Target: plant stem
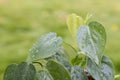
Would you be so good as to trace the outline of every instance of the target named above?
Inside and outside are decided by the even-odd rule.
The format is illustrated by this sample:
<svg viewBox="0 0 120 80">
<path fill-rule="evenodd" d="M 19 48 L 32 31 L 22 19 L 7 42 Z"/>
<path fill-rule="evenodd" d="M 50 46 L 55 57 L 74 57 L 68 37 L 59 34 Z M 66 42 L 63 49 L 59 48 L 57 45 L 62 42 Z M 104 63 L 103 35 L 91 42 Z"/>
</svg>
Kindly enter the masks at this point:
<svg viewBox="0 0 120 80">
<path fill-rule="evenodd" d="M 65 44 L 69 46 L 77 53 L 77 51 L 73 46 L 69 44 L 64 41 Z"/>
<path fill-rule="evenodd" d="M 38 62 L 33 62 L 31 63 L 36 63 L 40 65 L 42 67 L 43 67 L 42 63 Z"/>
</svg>

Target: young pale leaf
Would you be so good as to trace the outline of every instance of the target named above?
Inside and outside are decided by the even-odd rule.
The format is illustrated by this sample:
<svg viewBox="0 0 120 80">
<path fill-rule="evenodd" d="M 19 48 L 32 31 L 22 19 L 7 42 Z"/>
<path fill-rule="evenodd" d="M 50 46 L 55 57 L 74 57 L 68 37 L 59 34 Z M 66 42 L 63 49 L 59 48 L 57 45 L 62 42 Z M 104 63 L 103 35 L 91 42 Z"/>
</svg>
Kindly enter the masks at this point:
<svg viewBox="0 0 120 80">
<path fill-rule="evenodd" d="M 82 52 L 84 52 L 84 54 L 88 56 L 92 60 L 96 62 L 96 64 L 100 64 L 101 59 L 103 50 L 104 50 L 106 41 L 106 33 L 104 28 L 100 23 L 96 22 L 93 22 L 89 23 L 89 26 L 82 26 L 78 29 L 77 34 L 77 42 L 79 47 Z"/>
<path fill-rule="evenodd" d="M 42 70 L 38 72 L 37 71 L 36 78 L 38 80 L 53 80 L 53 79 L 49 73 L 43 70 Z"/>
<path fill-rule="evenodd" d="M 12 64 L 8 66 L 5 72 L 4 76 L 4 80 L 14 80 L 15 76 L 15 72 L 17 65 L 16 64 Z"/>
<path fill-rule="evenodd" d="M 73 67 L 71 72 L 72 80 L 88 80 L 88 79 L 84 71 L 81 67 L 77 66 L 76 66 L 74 67 Z"/>
<path fill-rule="evenodd" d="M 23 62 L 19 64 L 16 69 L 15 74 L 15 79 L 13 80 L 34 80 L 36 72 L 35 67 L 31 64 L 25 63 L 27 62 Z"/>
<path fill-rule="evenodd" d="M 45 35 L 40 38 L 34 45 L 30 50 L 30 60 L 35 60 L 43 58 L 45 58 L 49 57 L 53 55 L 58 51 L 59 51 L 60 47 L 61 49 L 62 42 L 62 38 L 61 37 L 57 37 L 56 34 L 57 33 L 49 33 Z"/>
<path fill-rule="evenodd" d="M 50 60 L 49 62 L 48 60 L 47 67 L 47 68 L 54 80 L 71 80 L 71 77 L 67 70 L 64 68 L 64 66 L 52 60 Z"/>
<path fill-rule="evenodd" d="M 88 59 L 87 65 L 87 69 L 88 71 L 95 80 L 114 80 L 114 72 L 113 65 L 110 59 L 104 56 L 102 58 L 101 66 L 96 65 L 95 62 L 94 62 L 90 59 Z"/>
<path fill-rule="evenodd" d="M 79 26 L 83 24 L 83 20 L 82 17 L 79 16 L 75 14 L 72 14 L 68 16 L 67 21 L 68 28 L 70 32 L 71 33 L 73 38 L 75 39 L 77 30 Z"/>
</svg>

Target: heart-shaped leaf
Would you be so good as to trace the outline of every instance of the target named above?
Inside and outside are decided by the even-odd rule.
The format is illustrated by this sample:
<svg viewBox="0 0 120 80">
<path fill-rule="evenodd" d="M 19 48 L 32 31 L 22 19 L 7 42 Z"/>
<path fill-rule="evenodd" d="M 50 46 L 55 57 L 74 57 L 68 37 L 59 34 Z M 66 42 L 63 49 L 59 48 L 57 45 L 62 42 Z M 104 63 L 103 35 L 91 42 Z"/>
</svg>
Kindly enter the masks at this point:
<svg viewBox="0 0 120 80">
<path fill-rule="evenodd" d="M 71 72 L 72 80 L 88 80 L 88 79 L 85 73 L 84 72 L 84 71 L 81 67 L 77 66 L 76 66 L 72 68 Z"/>
<path fill-rule="evenodd" d="M 15 72 L 17 65 L 16 64 L 12 64 L 8 66 L 5 72 L 4 76 L 4 80 L 14 80 L 15 78 Z"/>
<path fill-rule="evenodd" d="M 99 66 L 102 57 L 102 53 L 105 47 L 106 39 L 106 33 L 104 28 L 100 23 L 96 22 L 90 22 L 88 26 L 84 25 L 86 26 L 82 26 L 78 29 L 77 34 L 77 42 L 79 47 L 82 52 L 84 52 L 84 54 L 88 56 L 91 60 L 95 61 L 97 65 L 98 64 Z"/>
<path fill-rule="evenodd" d="M 113 65 L 110 59 L 104 56 L 102 58 L 101 66 L 96 65 L 95 62 L 94 62 L 90 59 L 88 59 L 87 65 L 87 69 L 88 71 L 95 80 L 114 80 L 114 72 Z"/>
<path fill-rule="evenodd" d="M 15 79 L 13 80 L 34 80 L 36 72 L 35 67 L 31 64 L 25 63 L 27 62 L 23 62 L 21 63 L 16 67 L 15 74 Z"/>
<path fill-rule="evenodd" d="M 83 24 L 83 19 L 79 16 L 75 14 L 72 14 L 68 16 L 67 21 L 68 28 L 70 32 L 71 33 L 73 38 L 75 39 L 77 30 L 79 27 L 79 26 Z"/>
<path fill-rule="evenodd" d="M 53 79 L 49 73 L 46 71 L 42 70 L 38 72 L 37 71 L 36 78 L 38 80 L 53 80 Z"/>
<path fill-rule="evenodd" d="M 47 67 L 47 68 L 54 80 L 71 80 L 70 74 L 68 72 L 64 67 L 63 65 L 59 64 L 59 63 L 52 60 L 50 60 L 49 62 L 48 60 Z"/>
<path fill-rule="evenodd" d="M 57 33 L 49 33 L 45 35 L 40 38 L 34 45 L 30 50 L 30 55 L 29 60 L 35 60 L 49 57 L 53 55 L 58 51 L 59 51 L 60 47 L 61 49 L 62 42 L 62 38 L 61 37 L 57 37 L 56 34 Z"/>
</svg>

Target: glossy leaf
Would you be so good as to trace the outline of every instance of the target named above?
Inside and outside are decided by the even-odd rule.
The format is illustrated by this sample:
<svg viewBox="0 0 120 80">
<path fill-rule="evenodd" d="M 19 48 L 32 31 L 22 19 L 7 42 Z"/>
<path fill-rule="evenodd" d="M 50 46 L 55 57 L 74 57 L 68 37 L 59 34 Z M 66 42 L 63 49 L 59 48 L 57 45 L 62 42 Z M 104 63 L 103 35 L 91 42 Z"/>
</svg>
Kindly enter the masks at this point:
<svg viewBox="0 0 120 80">
<path fill-rule="evenodd" d="M 98 64 L 99 65 L 101 60 L 103 49 L 104 51 L 106 40 L 106 33 L 104 28 L 100 23 L 96 22 L 90 22 L 88 26 L 84 25 L 86 26 L 82 26 L 78 29 L 77 36 L 77 42 L 79 47 L 82 52 L 84 52 L 84 54 L 88 56 L 90 59 L 91 57 L 91 60 L 95 61 L 97 65 Z"/>
<path fill-rule="evenodd" d="M 87 65 L 87 69 L 90 74 L 91 74 L 94 79 L 95 77 L 95 80 L 114 80 L 114 72 L 113 65 L 110 59 L 104 56 L 102 58 L 101 66 L 96 65 L 95 62 L 94 62 L 90 59 L 88 59 Z"/>
<path fill-rule="evenodd" d="M 16 64 L 12 64 L 8 66 L 5 72 L 4 76 L 4 80 L 14 80 L 15 78 L 15 72 L 17 65 Z"/>
<path fill-rule="evenodd" d="M 80 67 L 78 66 L 74 66 L 76 67 L 73 67 L 71 72 L 72 80 L 88 80 L 88 79 L 85 73 L 84 74 L 84 70 Z"/>
<path fill-rule="evenodd" d="M 35 60 L 49 57 L 53 55 L 58 51 L 59 51 L 60 47 L 61 49 L 62 42 L 62 38 L 61 37 L 57 37 L 56 33 L 49 33 L 45 35 L 40 38 L 34 45 L 30 50 L 30 60 Z"/>
<path fill-rule="evenodd" d="M 83 19 L 79 16 L 75 14 L 72 14 L 68 16 L 67 21 L 68 28 L 70 32 L 71 33 L 73 38 L 75 39 L 77 30 L 79 27 L 79 26 L 83 24 Z"/>
<path fill-rule="evenodd" d="M 49 73 L 46 71 L 42 70 L 38 72 L 37 71 L 36 78 L 37 76 L 37 80 L 53 80 L 53 79 Z"/>
<path fill-rule="evenodd" d="M 34 80 L 36 72 L 35 67 L 31 64 L 25 63 L 27 62 L 23 62 L 19 64 L 16 69 L 15 74 L 15 79 L 13 80 Z"/>
<path fill-rule="evenodd" d="M 47 68 L 54 80 L 71 80 L 71 77 L 67 70 L 65 69 L 63 65 L 59 64 L 59 63 L 52 60 L 50 60 L 49 62 L 48 60 L 47 67 Z"/>
</svg>

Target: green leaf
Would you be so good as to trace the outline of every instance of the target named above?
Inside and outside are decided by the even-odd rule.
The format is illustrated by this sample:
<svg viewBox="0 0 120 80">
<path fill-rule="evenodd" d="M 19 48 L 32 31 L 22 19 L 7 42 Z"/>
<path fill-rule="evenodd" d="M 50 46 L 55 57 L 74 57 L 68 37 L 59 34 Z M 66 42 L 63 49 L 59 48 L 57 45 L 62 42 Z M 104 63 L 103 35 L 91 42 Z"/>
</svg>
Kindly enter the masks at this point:
<svg viewBox="0 0 120 80">
<path fill-rule="evenodd" d="M 95 64 L 97 63 L 95 63 L 90 59 L 88 57 L 87 65 L 87 69 L 90 74 L 91 74 L 91 76 L 97 80 L 102 80 L 103 74 L 101 72 L 101 68 L 100 68 Z"/>
<path fill-rule="evenodd" d="M 101 66 L 96 65 L 91 59 L 88 59 L 87 65 L 87 69 L 88 71 L 95 80 L 114 80 L 114 72 L 113 65 L 110 59 L 104 56 L 102 58 Z"/>
<path fill-rule="evenodd" d="M 76 37 L 76 33 L 79 26 L 83 24 L 83 20 L 82 17 L 79 16 L 75 14 L 72 14 L 68 16 L 67 21 L 68 28 L 70 32 L 71 33 L 73 38 L 75 39 Z"/>
<path fill-rule="evenodd" d="M 84 54 L 88 56 L 91 60 L 95 61 L 97 65 L 98 64 L 99 66 L 102 57 L 102 53 L 105 47 L 106 41 L 106 33 L 104 28 L 100 23 L 96 22 L 92 22 L 88 24 L 90 25 L 88 26 L 82 26 L 78 29 L 77 34 L 77 42 L 79 47 L 82 52 L 84 52 Z"/>
<path fill-rule="evenodd" d="M 15 74 L 15 79 L 13 80 L 34 80 L 36 72 L 35 67 L 31 64 L 25 63 L 27 62 L 23 62 L 19 64 L 16 69 Z"/>
<path fill-rule="evenodd" d="M 106 80 L 104 79 L 109 80 L 114 80 L 114 68 L 111 60 L 108 58 L 104 56 L 103 55 L 102 62 L 102 67 L 103 79 Z"/>
<path fill-rule="evenodd" d="M 62 38 L 61 37 L 57 37 L 56 33 L 49 33 L 45 35 L 40 38 L 34 45 L 30 50 L 30 55 L 29 60 L 35 60 L 49 57 L 53 55 L 57 52 L 58 52 L 61 47 L 62 43 Z"/>
<path fill-rule="evenodd" d="M 70 74 L 68 72 L 64 67 L 63 65 L 59 64 L 59 63 L 52 60 L 50 60 L 49 62 L 48 60 L 47 67 L 47 68 L 54 80 L 71 80 Z"/>
<path fill-rule="evenodd" d="M 15 72 L 17 65 L 16 64 L 13 64 L 9 65 L 6 69 L 4 76 L 4 80 L 14 80 L 15 76 Z"/>
<path fill-rule="evenodd" d="M 80 67 L 78 66 L 74 66 L 76 67 L 73 67 L 71 72 L 72 80 L 88 80 L 88 79 L 85 73 L 84 74 L 84 70 Z"/>
<path fill-rule="evenodd" d="M 74 57 L 71 61 L 73 65 L 73 66 L 78 65 L 82 66 L 80 67 L 85 67 L 86 62 L 86 58 L 85 55 L 84 55 L 80 53 L 76 55 L 75 58 Z"/>
<path fill-rule="evenodd" d="M 76 55 L 78 51 L 78 49 L 74 48 L 73 45 L 72 45 L 68 43 L 64 42 L 63 45 L 63 47 L 65 54 L 66 55 L 68 60 L 71 61 Z"/>
<path fill-rule="evenodd" d="M 53 56 L 55 61 L 59 62 L 61 64 L 70 72 L 71 72 L 72 65 L 70 63 L 67 59 L 67 57 L 66 59 L 62 53 L 55 53 L 57 54 Z"/>
<path fill-rule="evenodd" d="M 68 59 L 68 55 L 61 47 L 61 50 L 59 51 L 54 55 L 48 58 L 45 58 L 45 60 L 48 60 L 46 61 L 53 59 L 51 60 L 56 60 L 54 61 L 58 62 L 64 66 L 70 73 L 71 71 L 72 66 Z"/>
<path fill-rule="evenodd" d="M 49 73 L 46 71 L 42 70 L 38 72 L 37 71 L 36 78 L 37 76 L 37 80 L 53 80 L 53 79 Z"/>
</svg>

